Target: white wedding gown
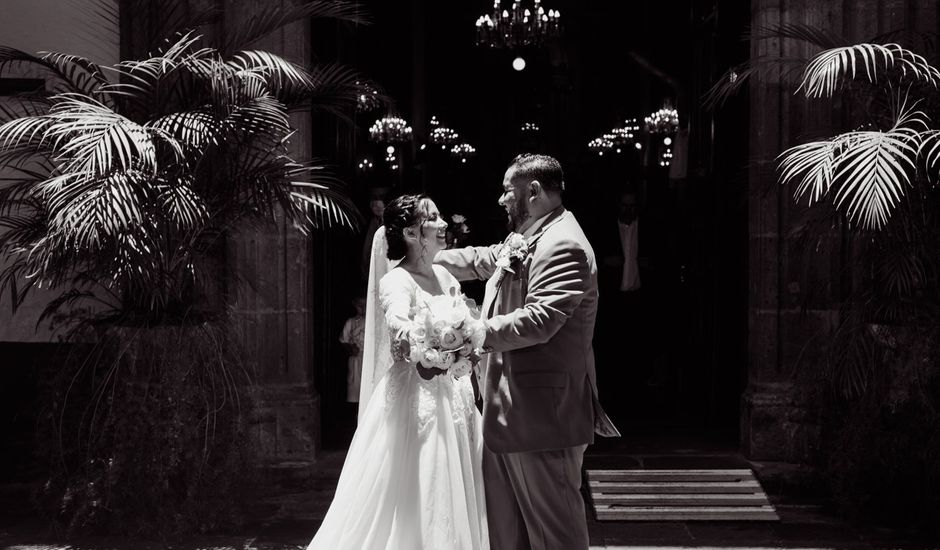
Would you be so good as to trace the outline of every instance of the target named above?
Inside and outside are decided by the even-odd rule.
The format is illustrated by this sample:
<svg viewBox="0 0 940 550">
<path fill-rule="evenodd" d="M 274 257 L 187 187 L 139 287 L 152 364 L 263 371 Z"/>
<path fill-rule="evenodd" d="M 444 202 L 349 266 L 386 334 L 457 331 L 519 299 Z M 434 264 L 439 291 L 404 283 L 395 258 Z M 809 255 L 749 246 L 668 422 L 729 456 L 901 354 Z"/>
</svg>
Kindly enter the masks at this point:
<svg viewBox="0 0 940 550">
<path fill-rule="evenodd" d="M 413 364 L 398 359 L 375 384 L 348 452 L 332 503 L 308 550 L 418 550 L 473 550 L 489 548 L 482 473 L 482 433 L 480 412 L 476 409 L 470 378 L 441 375 L 426 381 L 419 376 Z M 393 337 L 407 320 L 411 309 L 431 295 L 419 287 L 409 273 L 401 268 L 395 268 L 382 277 L 379 292 L 389 330 Z M 435 266 L 435 271 L 445 293 L 460 285 L 443 267 Z"/>
</svg>

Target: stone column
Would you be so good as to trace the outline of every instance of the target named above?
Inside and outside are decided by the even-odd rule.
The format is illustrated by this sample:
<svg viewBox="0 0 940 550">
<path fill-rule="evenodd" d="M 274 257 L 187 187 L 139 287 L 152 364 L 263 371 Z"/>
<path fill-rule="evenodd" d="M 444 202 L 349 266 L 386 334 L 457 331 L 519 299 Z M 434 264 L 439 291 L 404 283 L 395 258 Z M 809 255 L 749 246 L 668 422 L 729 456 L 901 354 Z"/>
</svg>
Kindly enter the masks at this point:
<svg viewBox="0 0 940 550">
<path fill-rule="evenodd" d="M 249 364 L 254 368 L 255 381 L 258 387 L 259 408 L 255 429 L 265 465 L 291 470 L 303 470 L 315 460 L 320 440 L 320 415 L 319 396 L 312 384 L 311 370 L 312 352 L 312 263 L 309 241 L 280 216 L 274 225 L 253 228 L 232 236 L 227 247 L 229 283 L 233 300 L 231 306 L 236 317 Z M 305 21 L 289 25 L 249 47 L 268 51 L 303 65 L 311 62 L 309 23 Z M 259 0 L 225 0 L 225 32 L 246 23 L 254 14 L 275 3 Z M 298 130 L 291 139 L 291 154 L 299 160 L 311 157 L 311 121 L 309 112 L 296 112 L 291 115 L 291 125 Z"/>
<path fill-rule="evenodd" d="M 748 384 L 742 399 L 741 432 L 743 452 L 753 460 L 810 463 L 820 440 L 812 387 L 803 375 L 824 366 L 823 350 L 838 321 L 837 306 L 845 285 L 851 282 L 843 270 L 852 252 L 849 234 L 840 228 L 824 230 L 809 224 L 810 212 L 792 200 L 792 189 L 778 186 L 775 157 L 787 148 L 810 139 L 805 136 L 831 135 L 843 129 L 842 114 L 829 99 L 806 101 L 793 95 L 797 86 L 783 82 L 778 75 L 754 79 L 750 89 L 749 292 Z M 808 0 L 752 0 L 752 28 L 757 29 L 788 24 L 808 24 L 860 42 L 895 29 L 931 30 L 937 27 L 937 6 L 915 0 L 873 0 L 812 2 Z M 819 50 L 790 40 L 756 39 L 751 41 L 751 56 L 810 56 Z"/>
</svg>

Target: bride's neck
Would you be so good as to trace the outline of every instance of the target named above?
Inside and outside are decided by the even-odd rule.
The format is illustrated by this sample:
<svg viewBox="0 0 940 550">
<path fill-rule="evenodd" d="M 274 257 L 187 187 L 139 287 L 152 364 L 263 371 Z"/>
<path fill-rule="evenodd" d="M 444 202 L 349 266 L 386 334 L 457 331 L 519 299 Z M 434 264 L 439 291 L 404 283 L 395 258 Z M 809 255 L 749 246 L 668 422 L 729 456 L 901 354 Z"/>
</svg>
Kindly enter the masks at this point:
<svg viewBox="0 0 940 550">
<path fill-rule="evenodd" d="M 417 256 L 415 257 L 406 257 L 400 265 L 402 267 L 410 272 L 430 276 L 434 274 L 433 267 L 433 263 L 430 258 L 422 256 Z"/>
</svg>

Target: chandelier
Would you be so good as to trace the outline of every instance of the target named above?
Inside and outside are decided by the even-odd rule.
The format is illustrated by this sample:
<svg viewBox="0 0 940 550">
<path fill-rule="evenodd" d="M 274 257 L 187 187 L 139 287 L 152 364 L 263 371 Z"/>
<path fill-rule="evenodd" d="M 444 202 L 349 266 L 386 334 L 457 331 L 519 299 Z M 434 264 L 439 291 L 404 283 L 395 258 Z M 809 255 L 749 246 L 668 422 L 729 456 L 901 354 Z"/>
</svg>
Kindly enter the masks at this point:
<svg viewBox="0 0 940 550">
<path fill-rule="evenodd" d="M 601 156 L 606 152 L 613 150 L 615 145 L 611 138 L 610 134 L 605 134 L 604 136 L 593 139 L 588 144 L 589 149 Z"/>
<path fill-rule="evenodd" d="M 476 154 L 476 149 L 471 145 L 467 143 L 459 143 L 451 148 L 450 153 L 452 157 L 459 159 L 462 163 L 466 163 L 468 159 Z"/>
<path fill-rule="evenodd" d="M 376 110 L 381 106 L 381 102 L 378 90 L 369 83 L 365 82 L 356 81 L 355 86 L 358 92 L 357 99 L 357 105 L 356 110 L 360 113 L 367 113 Z"/>
<path fill-rule="evenodd" d="M 441 126 L 439 121 L 436 116 L 432 116 L 430 123 L 432 130 L 429 137 L 429 143 L 440 146 L 442 150 L 446 150 L 451 146 L 459 142 L 459 134 L 452 128 Z"/>
<path fill-rule="evenodd" d="M 397 117 L 385 117 L 375 121 L 369 130 L 371 139 L 378 143 L 403 143 L 412 140 L 412 129 L 405 120 Z"/>
<path fill-rule="evenodd" d="M 500 9 L 500 0 L 494 0 L 492 15 L 481 15 L 476 22 L 476 45 L 485 47 L 514 49 L 524 46 L 542 46 L 546 41 L 560 37 L 560 14 L 558 10 L 551 9 L 546 12 L 541 5 L 541 0 L 535 0 L 532 10 L 522 7 L 522 0 L 514 0 L 510 10 Z"/>
<path fill-rule="evenodd" d="M 644 118 L 646 129 L 650 134 L 671 134 L 677 131 L 679 125 L 678 110 L 669 107 L 665 107 Z"/>
<path fill-rule="evenodd" d="M 636 149 L 642 149 L 642 145 L 637 141 L 641 127 L 635 118 L 625 120 L 624 126 L 612 128 L 608 133 L 604 133 L 599 137 L 592 140 L 588 143 L 588 148 L 599 156 L 603 156 L 605 152 L 613 152 L 620 155 L 632 143 Z"/>
</svg>

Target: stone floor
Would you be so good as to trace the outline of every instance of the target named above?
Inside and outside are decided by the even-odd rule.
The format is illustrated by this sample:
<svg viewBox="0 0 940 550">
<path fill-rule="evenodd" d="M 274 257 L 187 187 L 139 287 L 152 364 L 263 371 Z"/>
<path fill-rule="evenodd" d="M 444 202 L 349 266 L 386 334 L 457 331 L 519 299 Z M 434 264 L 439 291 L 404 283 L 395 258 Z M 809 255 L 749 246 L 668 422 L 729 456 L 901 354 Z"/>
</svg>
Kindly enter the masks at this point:
<svg viewBox="0 0 940 550">
<path fill-rule="evenodd" d="M 852 526 L 827 513 L 821 505 L 805 498 L 783 498 L 768 490 L 781 518 L 780 522 L 600 522 L 588 517 L 592 549 L 651 548 L 662 550 L 673 548 L 786 548 L 790 549 L 829 548 L 869 549 L 874 548 L 940 548 L 940 541 L 924 541 L 914 533 L 902 533 L 868 527 Z M 195 537 L 172 544 L 129 538 L 86 538 L 64 541 L 46 532 L 38 524 L 23 517 L 11 521 L 10 509 L 0 512 L 0 550 L 158 550 L 273 550 L 305 548 L 329 505 L 344 456 L 341 450 L 323 453 L 315 466 L 313 476 L 305 481 L 303 491 L 278 495 L 259 504 L 259 515 L 265 518 L 241 534 Z M 720 449 L 696 448 L 660 453 L 655 449 L 645 449 L 629 454 L 601 447 L 590 452 L 585 461 L 588 467 L 617 467 L 634 464 L 649 468 L 739 467 L 749 464 L 738 456 Z"/>
</svg>

